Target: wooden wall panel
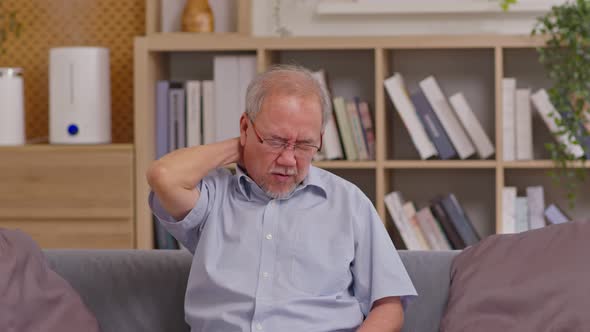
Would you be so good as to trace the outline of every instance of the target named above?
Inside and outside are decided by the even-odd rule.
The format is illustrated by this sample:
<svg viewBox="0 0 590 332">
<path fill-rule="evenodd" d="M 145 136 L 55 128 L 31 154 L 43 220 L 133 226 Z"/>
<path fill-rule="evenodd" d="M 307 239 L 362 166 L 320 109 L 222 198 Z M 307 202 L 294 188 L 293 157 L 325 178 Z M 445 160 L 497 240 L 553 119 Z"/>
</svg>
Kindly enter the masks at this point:
<svg viewBox="0 0 590 332">
<path fill-rule="evenodd" d="M 48 60 L 50 48 L 61 46 L 99 46 L 109 48 L 111 59 L 112 131 L 113 143 L 129 143 L 133 141 L 133 37 L 145 34 L 145 0 L 3 0 L 0 9 L 5 12 L 16 11 L 18 20 L 24 25 L 20 38 L 9 37 L 5 44 L 6 53 L 0 56 L 0 67 L 24 67 L 25 90 L 26 124 L 27 138 L 46 140 L 48 135 Z"/>
</svg>

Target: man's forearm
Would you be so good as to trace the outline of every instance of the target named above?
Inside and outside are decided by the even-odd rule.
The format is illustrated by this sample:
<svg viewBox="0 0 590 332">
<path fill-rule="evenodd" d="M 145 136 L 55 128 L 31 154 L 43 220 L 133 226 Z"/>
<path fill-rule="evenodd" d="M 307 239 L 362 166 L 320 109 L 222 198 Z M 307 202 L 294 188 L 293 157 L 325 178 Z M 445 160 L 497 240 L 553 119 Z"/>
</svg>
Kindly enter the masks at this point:
<svg viewBox="0 0 590 332">
<path fill-rule="evenodd" d="M 216 143 L 181 149 L 176 150 L 164 156 L 154 163 L 152 167 L 159 167 L 165 169 L 169 174 L 171 182 L 184 188 L 188 189 L 192 188 L 206 175 L 213 169 L 238 161 L 239 155 L 239 140 L 236 138 Z"/>
<path fill-rule="evenodd" d="M 213 169 L 238 161 L 240 157 L 240 146 L 239 139 L 235 138 L 217 143 L 175 150 L 156 161 L 151 165 L 146 175 L 149 185 L 157 195 L 162 205 L 172 216 L 178 220 L 182 219 L 192 208 L 198 199 L 200 194 L 196 187 L 199 182 Z"/>
<path fill-rule="evenodd" d="M 386 297 L 375 302 L 366 319 L 357 331 L 358 332 L 399 332 L 403 325 L 403 310 L 400 299 L 399 297 Z"/>
</svg>

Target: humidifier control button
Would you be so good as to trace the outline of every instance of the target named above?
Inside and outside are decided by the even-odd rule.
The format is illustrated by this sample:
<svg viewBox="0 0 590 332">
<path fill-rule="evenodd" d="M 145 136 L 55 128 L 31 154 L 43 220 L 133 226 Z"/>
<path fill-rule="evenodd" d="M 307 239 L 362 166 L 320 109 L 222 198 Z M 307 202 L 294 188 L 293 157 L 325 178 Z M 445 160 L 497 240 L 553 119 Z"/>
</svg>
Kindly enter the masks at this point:
<svg viewBox="0 0 590 332">
<path fill-rule="evenodd" d="M 78 134 L 79 130 L 78 126 L 74 124 L 70 124 L 67 129 L 68 129 L 68 133 L 72 136 L 74 136 Z"/>
</svg>

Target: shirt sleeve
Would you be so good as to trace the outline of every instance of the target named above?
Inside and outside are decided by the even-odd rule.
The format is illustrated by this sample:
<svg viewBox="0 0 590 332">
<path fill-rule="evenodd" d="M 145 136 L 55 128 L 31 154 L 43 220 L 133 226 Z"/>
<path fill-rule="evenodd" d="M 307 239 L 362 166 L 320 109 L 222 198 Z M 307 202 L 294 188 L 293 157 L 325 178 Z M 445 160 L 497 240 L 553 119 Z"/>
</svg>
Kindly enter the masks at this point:
<svg viewBox="0 0 590 332">
<path fill-rule="evenodd" d="M 360 304 L 363 314 L 367 316 L 375 301 L 385 297 L 400 296 L 404 310 L 409 299 L 416 297 L 417 293 L 396 249 L 393 244 L 381 220 L 369 199 L 362 195 L 360 207 L 357 211 L 357 216 L 355 220 L 355 257 L 352 265 L 353 283 L 354 294 Z"/>
<path fill-rule="evenodd" d="M 208 174 L 198 185 L 200 196 L 192 210 L 181 220 L 177 220 L 168 213 L 162 206 L 156 194 L 152 191 L 149 196 L 148 201 L 152 212 L 167 231 L 193 254 L 195 252 L 201 230 L 205 223 L 214 205 L 217 192 L 223 189 L 222 182 L 225 170 L 216 170 Z"/>
</svg>

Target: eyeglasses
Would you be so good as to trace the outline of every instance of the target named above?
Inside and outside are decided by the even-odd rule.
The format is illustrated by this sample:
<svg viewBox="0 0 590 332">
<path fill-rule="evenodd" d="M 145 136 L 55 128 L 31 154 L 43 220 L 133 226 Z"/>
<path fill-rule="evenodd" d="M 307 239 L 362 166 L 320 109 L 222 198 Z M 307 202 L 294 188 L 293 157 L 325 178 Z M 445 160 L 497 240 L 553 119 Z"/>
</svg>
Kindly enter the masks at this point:
<svg viewBox="0 0 590 332">
<path fill-rule="evenodd" d="M 293 144 L 283 139 L 277 138 L 263 138 L 258 132 L 252 119 L 248 118 L 252 126 L 259 143 L 263 144 L 272 152 L 278 154 L 282 153 L 286 149 L 292 147 L 296 158 L 303 159 L 311 158 L 315 153 L 321 149 L 322 145 L 322 137 L 320 134 L 320 145 L 318 146 L 312 144 L 304 143 L 297 143 Z"/>
</svg>

